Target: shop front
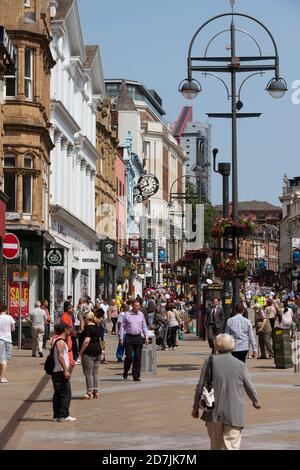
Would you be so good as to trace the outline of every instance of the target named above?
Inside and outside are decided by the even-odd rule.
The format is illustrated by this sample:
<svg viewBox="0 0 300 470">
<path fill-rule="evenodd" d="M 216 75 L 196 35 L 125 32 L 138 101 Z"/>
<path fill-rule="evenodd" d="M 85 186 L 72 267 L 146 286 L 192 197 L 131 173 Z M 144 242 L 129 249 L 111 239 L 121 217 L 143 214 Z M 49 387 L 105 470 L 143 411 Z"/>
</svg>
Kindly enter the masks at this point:
<svg viewBox="0 0 300 470">
<path fill-rule="evenodd" d="M 5 300 L 5 284 L 4 280 L 3 263 L 3 239 L 6 231 L 5 226 L 5 222 L 6 206 L 7 198 L 4 193 L 0 190 L 0 288 L 1 292 L 0 297 L 0 302 L 4 302 Z"/>
<path fill-rule="evenodd" d="M 101 240 L 100 239 L 99 246 L 101 254 L 101 268 L 100 272 L 98 271 L 97 279 L 96 284 L 97 282 L 97 295 L 100 295 L 105 298 L 109 301 L 116 298 L 117 290 L 117 283 L 116 274 L 118 263 L 118 245 L 116 241 L 109 239 Z"/>
</svg>

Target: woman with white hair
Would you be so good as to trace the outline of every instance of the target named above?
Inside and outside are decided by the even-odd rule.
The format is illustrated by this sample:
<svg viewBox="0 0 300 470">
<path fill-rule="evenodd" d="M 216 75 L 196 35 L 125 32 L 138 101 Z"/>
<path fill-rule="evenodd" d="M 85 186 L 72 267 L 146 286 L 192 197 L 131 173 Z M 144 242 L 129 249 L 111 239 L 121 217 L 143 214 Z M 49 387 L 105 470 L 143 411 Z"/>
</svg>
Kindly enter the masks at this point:
<svg viewBox="0 0 300 470">
<path fill-rule="evenodd" d="M 241 442 L 241 433 L 244 426 L 244 389 L 252 402 L 253 406 L 257 409 L 261 408 L 256 391 L 250 380 L 248 369 L 245 364 L 231 355 L 235 345 L 233 338 L 227 334 L 220 334 L 215 339 L 215 345 L 216 355 L 211 356 L 213 364 L 213 383 L 215 402 L 215 408 L 210 411 L 204 411 L 201 417 L 206 423 L 207 429 L 211 443 L 211 450 L 239 450 Z M 199 418 L 200 401 L 208 359 L 206 359 L 202 371 L 195 393 L 192 414 L 193 418 Z"/>
</svg>

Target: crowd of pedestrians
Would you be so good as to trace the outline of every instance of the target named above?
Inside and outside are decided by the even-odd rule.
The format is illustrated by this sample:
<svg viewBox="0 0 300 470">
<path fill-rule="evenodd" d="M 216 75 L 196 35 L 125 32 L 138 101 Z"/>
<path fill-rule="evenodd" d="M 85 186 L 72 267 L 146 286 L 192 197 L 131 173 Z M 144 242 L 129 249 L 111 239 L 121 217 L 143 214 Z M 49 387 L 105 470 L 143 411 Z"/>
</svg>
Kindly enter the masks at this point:
<svg viewBox="0 0 300 470">
<path fill-rule="evenodd" d="M 149 337 L 155 335 L 157 345 L 164 351 L 175 351 L 179 346 L 183 335 L 190 334 L 200 313 L 193 297 L 178 295 L 170 289 L 148 289 L 142 297 L 106 300 L 100 297 L 93 303 L 90 297 L 80 298 L 74 307 L 73 296 L 68 296 L 54 324 L 54 334 L 49 343 L 51 319 L 47 300 L 37 301 L 28 318 L 31 328 L 33 357 L 43 357 L 47 345 L 54 349 L 54 364 L 52 379 L 54 392 L 53 397 L 53 420 L 58 421 L 77 421 L 70 413 L 71 393 L 71 378 L 74 367 L 81 365 L 86 385 L 86 389 L 81 396 L 82 400 L 98 399 L 100 395 L 99 386 L 99 370 L 100 364 L 106 363 L 106 344 L 105 337 L 110 334 L 119 336 L 115 356 L 117 362 L 122 363 L 123 369 L 123 380 L 127 381 L 131 370 L 133 382 L 141 382 L 141 363 L 143 346 L 148 344 Z M 202 417 L 206 422 L 212 449 L 236 449 L 240 446 L 243 421 L 242 389 L 245 389 L 255 408 L 260 408 L 259 400 L 249 378 L 245 363 L 250 351 L 253 358 L 273 358 L 272 332 L 277 326 L 288 330 L 292 338 L 299 326 L 300 298 L 295 292 L 277 291 L 248 284 L 240 293 L 240 297 L 233 309 L 231 318 L 225 320 L 221 299 L 215 297 L 203 312 L 206 335 L 214 360 L 214 373 L 217 378 L 215 392 L 219 405 L 213 413 L 204 413 Z M 4 305 L 0 310 L 0 383 L 7 383 L 6 373 L 12 350 L 12 333 L 15 328 L 15 322 L 11 316 L 7 314 L 7 309 Z M 192 415 L 199 418 L 199 394 L 202 388 L 205 372 L 208 362 L 206 360 L 196 391 Z M 254 324 L 248 317 L 250 307 L 254 312 Z M 227 397 L 221 396 L 225 387 L 228 391 Z M 231 415 L 231 402 L 235 404 L 235 411 Z M 258 335 L 258 346 L 255 342 Z"/>
</svg>

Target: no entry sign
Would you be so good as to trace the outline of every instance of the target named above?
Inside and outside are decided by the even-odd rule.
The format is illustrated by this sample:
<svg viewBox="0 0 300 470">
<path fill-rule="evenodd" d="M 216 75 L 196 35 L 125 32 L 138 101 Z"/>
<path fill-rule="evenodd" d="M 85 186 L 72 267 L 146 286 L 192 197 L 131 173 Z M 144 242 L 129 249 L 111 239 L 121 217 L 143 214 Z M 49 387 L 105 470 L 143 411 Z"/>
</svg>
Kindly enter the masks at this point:
<svg viewBox="0 0 300 470">
<path fill-rule="evenodd" d="M 19 256 L 20 246 L 19 240 L 16 235 L 15 235 L 11 233 L 7 233 L 4 238 L 3 241 L 3 255 L 6 259 L 10 260 L 14 259 Z"/>
</svg>

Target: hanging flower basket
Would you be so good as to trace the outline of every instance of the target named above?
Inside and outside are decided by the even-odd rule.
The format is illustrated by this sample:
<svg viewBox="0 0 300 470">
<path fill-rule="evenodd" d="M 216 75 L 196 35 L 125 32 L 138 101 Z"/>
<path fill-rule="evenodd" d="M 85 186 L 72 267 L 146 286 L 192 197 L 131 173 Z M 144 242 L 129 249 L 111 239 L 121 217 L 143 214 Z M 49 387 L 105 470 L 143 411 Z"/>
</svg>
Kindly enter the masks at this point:
<svg viewBox="0 0 300 470">
<path fill-rule="evenodd" d="M 249 266 L 246 260 L 242 259 L 237 259 L 233 257 L 229 257 L 221 260 L 220 264 L 216 267 L 215 272 L 216 276 L 223 280 L 231 280 L 237 278 L 243 279 L 247 277 Z"/>
<path fill-rule="evenodd" d="M 173 264 L 167 263 L 163 263 L 162 265 L 161 263 L 161 268 L 164 269 L 171 269 L 172 265 Z"/>
<path fill-rule="evenodd" d="M 207 248 L 201 248 L 203 249 L 193 250 L 189 250 L 185 252 L 185 256 L 184 257 L 187 261 L 206 260 L 207 258 L 210 254 L 210 250 Z"/>
<path fill-rule="evenodd" d="M 236 221 L 231 218 L 225 218 L 217 219 L 213 226 L 212 231 L 212 236 L 215 238 L 219 238 L 223 237 L 230 238 L 246 238 L 255 234 L 257 228 L 255 223 L 248 217 L 242 216 Z"/>
</svg>

